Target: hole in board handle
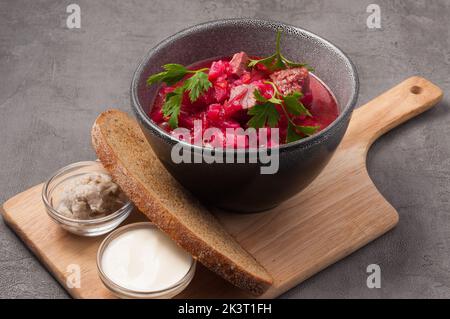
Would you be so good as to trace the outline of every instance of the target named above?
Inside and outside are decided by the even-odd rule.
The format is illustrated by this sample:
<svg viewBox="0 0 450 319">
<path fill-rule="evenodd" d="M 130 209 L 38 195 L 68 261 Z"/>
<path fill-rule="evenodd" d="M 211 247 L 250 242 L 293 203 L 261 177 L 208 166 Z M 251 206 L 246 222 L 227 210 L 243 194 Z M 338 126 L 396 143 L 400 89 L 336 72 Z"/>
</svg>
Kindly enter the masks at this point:
<svg viewBox="0 0 450 319">
<path fill-rule="evenodd" d="M 410 88 L 410 92 L 413 94 L 417 95 L 421 93 L 422 92 L 422 88 L 419 86 L 413 86 Z"/>
</svg>

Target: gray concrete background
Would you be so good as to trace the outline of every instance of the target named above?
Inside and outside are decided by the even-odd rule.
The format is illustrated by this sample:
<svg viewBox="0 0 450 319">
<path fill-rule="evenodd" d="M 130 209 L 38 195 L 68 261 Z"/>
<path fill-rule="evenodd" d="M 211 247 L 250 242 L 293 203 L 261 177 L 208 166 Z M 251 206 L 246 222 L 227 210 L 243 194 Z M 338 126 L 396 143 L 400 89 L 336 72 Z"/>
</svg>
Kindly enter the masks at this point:
<svg viewBox="0 0 450 319">
<path fill-rule="evenodd" d="M 395 1 L 367 0 L 247 1 L 145 1 L 34 1 L 0 0 L 0 202 L 42 181 L 56 169 L 75 161 L 96 158 L 90 146 L 90 127 L 96 116 L 107 107 L 114 107 L 129 111 L 129 87 L 132 74 L 140 58 L 159 41 L 187 26 L 214 19 L 245 16 L 267 18 L 301 26 L 329 39 L 349 54 L 359 69 L 361 84 L 360 105 L 412 74 L 418 74 L 427 77 L 449 92 L 450 46 L 450 0 Z M 368 160 L 369 171 L 378 188 L 399 212 L 400 222 L 397 228 L 359 251 L 315 276 L 283 296 L 287 298 L 333 298 L 450 297 L 450 126 L 449 101 L 446 97 L 436 108 L 385 135 L 371 149 Z M 0 298 L 67 298 L 66 293 L 2 221 L 0 225 Z M 366 6 L 374 1 L 382 8 L 382 29 L 373 31 L 366 27 Z M 65 28 L 66 6 L 73 2 L 81 6 L 82 27 L 78 31 Z M 382 271 L 382 289 L 366 288 L 366 266 L 373 263 L 380 264 Z"/>
</svg>

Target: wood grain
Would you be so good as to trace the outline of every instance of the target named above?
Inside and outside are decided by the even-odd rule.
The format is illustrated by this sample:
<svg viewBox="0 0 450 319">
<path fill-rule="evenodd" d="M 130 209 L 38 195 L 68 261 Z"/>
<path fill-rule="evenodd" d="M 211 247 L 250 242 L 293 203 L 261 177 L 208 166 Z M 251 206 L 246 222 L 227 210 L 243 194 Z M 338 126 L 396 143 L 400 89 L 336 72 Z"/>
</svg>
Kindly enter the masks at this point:
<svg viewBox="0 0 450 319">
<path fill-rule="evenodd" d="M 384 133 L 433 106 L 442 98 L 442 91 L 432 83 L 420 77 L 412 77 L 366 104 L 355 111 L 343 140 L 330 162 L 318 178 L 304 191 L 271 211 L 255 215 L 237 215 L 224 212 L 215 212 L 224 226 L 275 278 L 275 284 L 261 297 L 274 298 L 333 263 L 343 258 L 393 228 L 398 222 L 398 213 L 379 193 L 369 177 L 366 167 L 366 155 L 372 143 Z M 15 196 L 3 204 L 2 213 L 6 222 L 22 239 L 74 298 L 110 298 L 114 297 L 103 285 L 98 277 L 95 260 L 97 249 L 103 237 L 93 238 L 78 237 L 65 232 L 48 217 L 41 201 L 41 184 Z M 187 298 L 248 297 L 243 293 L 200 265 L 192 283 L 179 297 Z M 68 267 L 71 263 L 81 266 L 81 288 L 67 288 Z M 144 219 L 139 213 L 134 212 L 127 222 Z"/>
</svg>

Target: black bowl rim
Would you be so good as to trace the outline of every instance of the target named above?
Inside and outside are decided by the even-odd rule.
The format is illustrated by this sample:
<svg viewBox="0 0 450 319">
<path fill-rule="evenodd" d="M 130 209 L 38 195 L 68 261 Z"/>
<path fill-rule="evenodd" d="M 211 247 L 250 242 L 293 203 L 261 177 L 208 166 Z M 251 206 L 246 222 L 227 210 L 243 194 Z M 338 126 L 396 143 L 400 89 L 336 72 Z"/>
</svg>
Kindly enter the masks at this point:
<svg viewBox="0 0 450 319">
<path fill-rule="evenodd" d="M 151 131 L 155 135 L 172 144 L 180 143 L 193 150 L 201 151 L 212 148 L 192 144 L 176 139 L 163 130 L 151 120 L 140 103 L 137 95 L 137 89 L 139 84 L 139 80 L 151 56 L 166 45 L 179 38 L 199 30 L 239 23 L 243 26 L 250 25 L 256 23 L 272 28 L 276 31 L 278 28 L 294 30 L 316 39 L 330 47 L 337 53 L 343 57 L 350 67 L 354 81 L 353 85 L 354 89 L 349 100 L 337 118 L 328 126 L 323 130 L 316 134 L 300 140 L 286 144 L 282 144 L 273 149 L 277 149 L 281 152 L 299 148 L 304 149 L 323 142 L 332 134 L 333 129 L 343 124 L 345 120 L 352 112 L 357 102 L 359 91 L 359 79 L 356 67 L 349 57 L 337 46 L 324 38 L 312 32 L 296 26 L 281 22 L 255 18 L 231 18 L 227 19 L 220 19 L 206 22 L 194 25 L 181 30 L 160 42 L 149 51 L 141 61 L 133 75 L 131 86 L 131 102 L 133 110 L 140 122 L 145 124 Z M 223 149 L 222 152 L 243 153 L 251 153 L 258 152 L 258 150 L 248 149 Z"/>
</svg>

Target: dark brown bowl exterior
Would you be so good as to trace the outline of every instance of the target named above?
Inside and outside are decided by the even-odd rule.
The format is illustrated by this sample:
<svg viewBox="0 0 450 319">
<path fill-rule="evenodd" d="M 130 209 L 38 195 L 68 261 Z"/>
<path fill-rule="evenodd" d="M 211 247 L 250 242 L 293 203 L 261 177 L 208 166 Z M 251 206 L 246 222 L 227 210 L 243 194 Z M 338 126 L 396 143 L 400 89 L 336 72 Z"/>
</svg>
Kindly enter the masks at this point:
<svg viewBox="0 0 450 319">
<path fill-rule="evenodd" d="M 248 18 L 222 20 L 206 23 L 189 28 L 170 37 L 151 50 L 139 66 L 134 75 L 131 88 L 131 100 L 133 109 L 148 140 L 155 152 L 169 172 L 185 187 L 207 204 L 236 212 L 245 213 L 263 211 L 274 207 L 301 191 L 314 180 L 328 162 L 341 140 L 347 128 L 352 111 L 356 103 L 359 87 L 357 72 L 353 64 L 343 52 L 331 43 L 312 33 L 296 27 L 277 22 Z M 201 60 L 219 56 L 229 56 L 238 51 L 244 51 L 253 56 L 265 56 L 274 53 L 274 42 L 276 31 L 283 28 L 282 49 L 286 56 L 294 60 L 306 61 L 315 68 L 315 74 L 326 83 L 337 98 L 340 108 L 340 115 L 328 128 L 311 137 L 279 147 L 279 171 L 275 174 L 263 176 L 260 172 L 261 164 L 241 163 L 174 163 L 171 158 L 172 146 L 180 142 L 167 134 L 151 121 L 147 113 L 152 104 L 157 88 L 156 86 L 148 87 L 145 82 L 149 75 L 160 71 L 162 65 L 169 63 L 177 63 L 188 65 Z M 191 151 L 201 155 L 203 147 L 191 146 Z M 247 150 L 238 150 L 233 152 L 248 156 L 253 151 Z"/>
</svg>

